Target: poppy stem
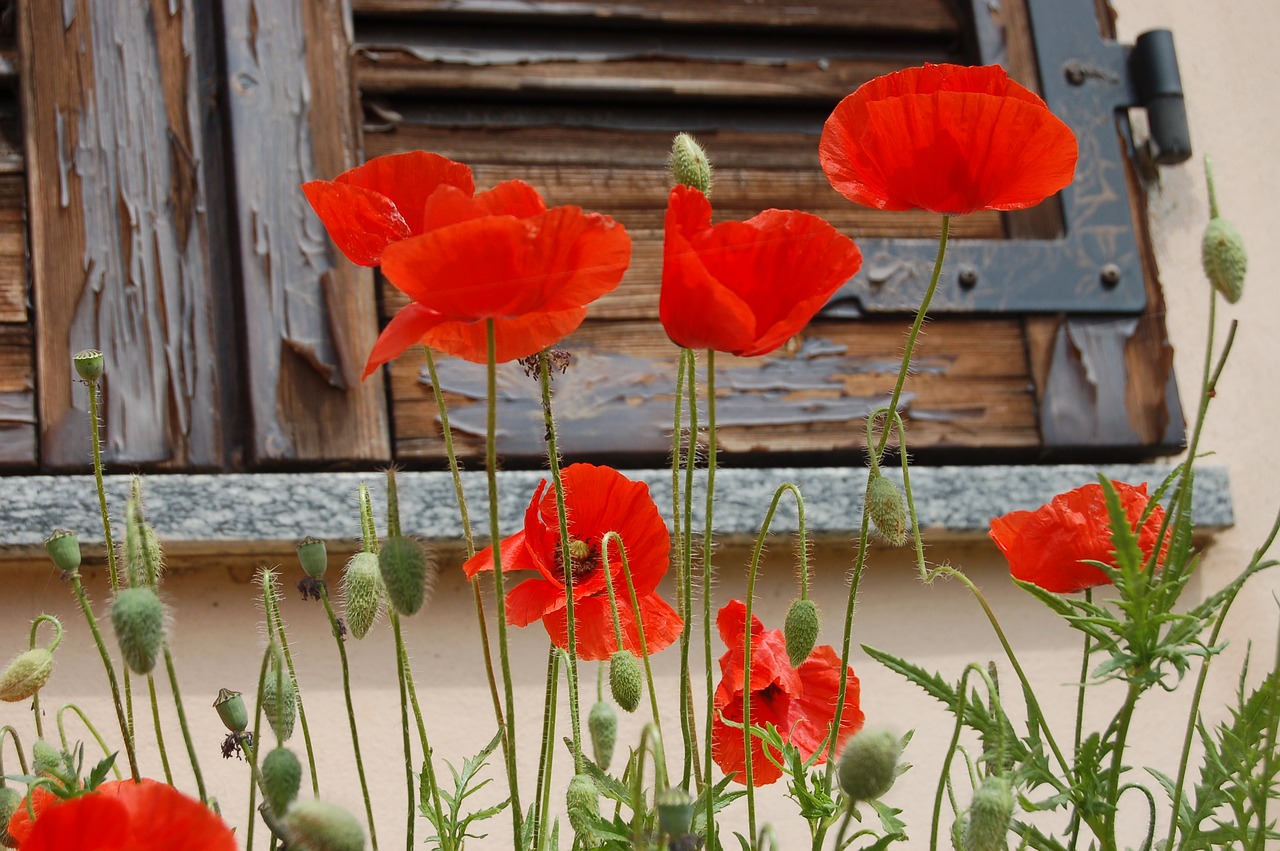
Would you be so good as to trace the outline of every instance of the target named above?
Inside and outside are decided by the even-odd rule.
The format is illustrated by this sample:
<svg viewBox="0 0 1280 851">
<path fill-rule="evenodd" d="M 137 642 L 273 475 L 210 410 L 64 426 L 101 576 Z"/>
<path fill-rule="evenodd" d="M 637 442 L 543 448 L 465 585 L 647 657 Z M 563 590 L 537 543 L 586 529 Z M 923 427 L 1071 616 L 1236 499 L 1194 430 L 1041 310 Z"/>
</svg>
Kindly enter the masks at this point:
<svg viewBox="0 0 1280 851">
<path fill-rule="evenodd" d="M 322 581 L 319 586 L 322 601 L 324 605 L 338 649 L 343 677 L 343 688 L 355 760 L 362 793 L 370 836 L 371 848 L 376 851 L 378 847 L 370 797 L 360 748 L 358 732 L 350 686 L 350 670 L 342 630 L 339 625 L 327 591 L 327 585 Z"/>
<path fill-rule="evenodd" d="M 869 509 L 864 500 L 853 575 L 847 599 L 842 642 L 840 669 L 840 680 L 834 718 L 826 745 L 827 757 L 827 767 L 824 780 L 824 788 L 827 793 L 831 792 L 836 763 L 835 751 L 838 739 L 839 727 L 835 720 L 842 718 L 847 696 L 849 662 L 852 628 L 860 582 L 866 563 L 869 538 Z"/>
<path fill-rule="evenodd" d="M 442 806 L 433 760 L 433 750 L 429 744 L 422 713 L 403 637 L 398 613 L 390 606 L 390 615 L 396 646 L 398 664 L 403 672 L 407 691 L 418 731 L 420 744 L 423 752 L 424 778 L 431 794 L 432 804 L 437 816 L 437 824 L 444 824 L 444 810 Z M 439 831 L 443 851 L 451 851 L 450 839 L 444 831 Z"/>
<path fill-rule="evenodd" d="M 691 729 L 691 688 L 689 666 L 691 627 L 691 591 L 687 555 L 688 526 L 682 524 L 680 470 L 685 461 L 685 433 L 683 419 L 684 388 L 689 361 L 690 350 L 682 348 L 678 360 L 673 422 L 673 440 L 671 460 L 672 474 L 672 522 L 676 537 L 677 600 L 682 621 L 680 640 L 680 672 L 679 695 L 681 730 L 684 752 L 682 786 L 687 792 L 690 782 L 694 745 Z"/>
<path fill-rule="evenodd" d="M 522 834 L 522 815 L 519 803 L 518 776 L 516 759 L 515 708 L 509 654 L 505 602 L 505 586 L 502 562 L 500 529 L 499 525 L 496 446 L 497 406 L 496 391 L 496 337 L 494 319 L 486 319 L 487 354 L 487 388 L 486 469 L 491 547 L 494 566 L 495 602 L 500 662 L 506 706 L 506 718 L 510 720 L 507 730 L 505 757 L 513 821 L 513 842 L 519 844 Z"/>
<path fill-rule="evenodd" d="M 713 795 L 715 786 L 712 771 L 713 762 L 711 733 L 714 717 L 714 677 L 711 641 L 712 619 L 712 597 L 714 529 L 713 520 L 715 477 L 717 457 L 715 386 L 715 349 L 708 349 L 706 362 L 708 457 L 702 553 L 703 581 L 702 590 L 705 676 L 706 680 L 705 756 L 706 828 L 706 847 L 713 849 L 717 847 L 715 828 Z"/>
<path fill-rule="evenodd" d="M 109 757 L 113 754 L 103 737 L 82 710 L 76 704 L 68 703 L 59 707 L 55 717 L 60 740 L 64 751 L 70 751 L 71 747 L 67 737 L 63 720 L 63 713 L 69 709 L 75 712 L 102 750 L 104 757 Z M 25 758 L 19 749 L 19 758 L 23 775 L 28 773 Z M 113 761 L 112 770 L 117 780 L 123 779 L 118 765 Z M 14 736 L 14 744 L 20 748 L 16 735 L 10 727 L 6 727 Z M 0 776 L 4 775 L 0 764 Z"/>
<path fill-rule="evenodd" d="M 18 759 L 21 774 L 26 775 L 30 773 L 21 742 L 16 728 L 7 724 L 0 728 L 0 776 L 3 776 L 3 740 L 6 734 L 11 740 Z M 103 748 L 105 754 L 108 751 L 100 735 L 96 735 L 96 731 L 85 718 L 86 723 L 95 734 L 95 737 Z M 116 774 L 119 779 L 119 772 L 117 768 Z M 78 714 L 79 709 L 75 707 Z"/>
<path fill-rule="evenodd" d="M 889 411 L 896 412 L 910 367 L 913 351 L 918 339 L 929 306 L 937 288 L 947 247 L 951 215 L 943 214 L 938 250 L 931 278 L 907 339 L 900 369 L 888 406 Z M 889 430 L 886 426 L 872 455 L 877 464 L 883 455 L 888 440 Z"/>
<path fill-rule="evenodd" d="M 155 732 L 158 749 L 166 784 L 173 785 L 172 773 L 165 745 L 157 695 L 153 675 L 148 673 L 146 677 L 152 714 L 153 727 Z"/>
<path fill-rule="evenodd" d="M 681 641 L 681 709 L 685 716 L 682 733 L 686 736 L 686 758 L 682 787 L 688 790 L 691 772 L 695 778 L 700 793 L 704 785 L 703 775 L 699 770 L 696 738 L 693 718 L 694 714 L 691 678 L 689 664 L 692 624 L 692 508 L 694 471 L 696 464 L 698 425 L 696 358 L 693 349 L 681 348 L 681 360 L 686 386 L 677 383 L 677 397 L 687 391 L 689 421 L 684 455 L 681 461 L 685 472 L 683 517 L 673 517 L 673 523 L 677 528 L 680 547 L 680 578 L 685 609 Z M 677 417 L 677 433 L 682 424 Z"/>
<path fill-rule="evenodd" d="M 74 593 L 80 605 L 97 647 L 108 679 L 118 720 L 121 730 L 132 779 L 136 782 L 140 780 L 132 731 L 121 703 L 120 690 L 113 663 L 104 641 L 95 616 L 90 605 L 77 569 L 70 577 Z"/>
<path fill-rule="evenodd" d="M 264 607 L 266 611 L 269 634 L 279 641 L 283 657 L 290 678 L 294 684 L 299 722 L 301 726 L 311 779 L 313 794 L 318 798 L 319 790 L 314 751 L 304 707 L 301 691 L 298 687 L 296 673 L 283 622 L 279 609 L 278 586 L 274 573 L 267 570 L 264 574 Z"/>
<path fill-rule="evenodd" d="M 559 687 L 559 650 L 551 643 L 549 649 L 543 725 L 535 798 L 538 809 L 534 825 L 531 846 L 532 851 L 542 851 L 550 807 L 550 783 L 555 747 L 554 737 L 556 718 L 556 709 Z"/>
<path fill-rule="evenodd" d="M 103 529 L 109 576 L 110 588 L 113 594 L 117 592 L 119 585 L 115 549 L 111 532 L 111 525 L 105 492 L 101 446 L 100 422 L 99 381 L 94 379 L 86 381 L 89 397 L 89 410 L 91 429 L 91 440 L 94 474 Z"/>
<path fill-rule="evenodd" d="M 644 666 L 653 721 L 661 742 L 661 724 L 651 665 L 650 653 L 646 639 L 638 598 L 625 547 L 619 534 L 615 531 L 610 531 L 603 536 L 601 542 L 602 560 L 619 649 L 624 647 L 622 634 L 610 567 L 608 544 L 612 541 L 618 544 L 625 579 L 628 587 L 632 611 L 637 629 L 637 636 Z M 665 752 L 662 757 L 665 780 Z"/>
<path fill-rule="evenodd" d="M 547 452 L 555 496 L 560 537 L 560 550 L 565 591 L 565 607 L 567 623 L 567 681 L 575 774 L 583 773 L 583 761 L 579 702 L 574 577 L 564 489 L 554 419 L 551 405 L 550 372 L 550 357 L 544 349 L 539 356 L 539 373 L 542 409 L 544 417 Z M 616 603 L 614 607 L 615 626 L 617 626 Z M 498 548 L 495 538 L 495 561 Z"/>
<path fill-rule="evenodd" d="M 957 750 L 965 716 L 967 697 L 967 681 L 970 674 L 976 672 L 986 684 L 992 701 L 995 718 L 1001 736 L 997 743 L 997 757 L 993 774 L 1003 773 L 1003 713 L 1000 705 L 998 688 L 986 670 L 978 663 L 970 663 L 963 671 L 957 689 L 959 700 L 955 713 L 956 721 L 951 739 L 941 768 L 933 806 L 930 839 L 930 851 L 936 851 L 937 846 L 943 797 L 948 785 L 951 762 Z"/>
</svg>

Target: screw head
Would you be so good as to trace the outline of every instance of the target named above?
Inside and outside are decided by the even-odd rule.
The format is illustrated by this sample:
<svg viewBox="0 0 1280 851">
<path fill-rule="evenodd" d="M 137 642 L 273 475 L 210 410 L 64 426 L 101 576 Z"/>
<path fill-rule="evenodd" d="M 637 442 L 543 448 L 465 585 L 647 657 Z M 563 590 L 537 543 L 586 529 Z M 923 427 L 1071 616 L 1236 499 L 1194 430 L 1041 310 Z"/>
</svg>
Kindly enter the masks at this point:
<svg viewBox="0 0 1280 851">
<path fill-rule="evenodd" d="M 959 269 L 958 276 L 958 282 L 961 287 L 966 290 L 971 289 L 976 285 L 979 279 L 979 273 L 974 267 L 965 265 Z"/>
<path fill-rule="evenodd" d="M 1111 263 L 1104 265 L 1100 272 L 1100 281 L 1105 288 L 1111 289 L 1117 286 L 1120 282 L 1122 277 L 1122 273 L 1120 268 L 1117 264 Z"/>
</svg>

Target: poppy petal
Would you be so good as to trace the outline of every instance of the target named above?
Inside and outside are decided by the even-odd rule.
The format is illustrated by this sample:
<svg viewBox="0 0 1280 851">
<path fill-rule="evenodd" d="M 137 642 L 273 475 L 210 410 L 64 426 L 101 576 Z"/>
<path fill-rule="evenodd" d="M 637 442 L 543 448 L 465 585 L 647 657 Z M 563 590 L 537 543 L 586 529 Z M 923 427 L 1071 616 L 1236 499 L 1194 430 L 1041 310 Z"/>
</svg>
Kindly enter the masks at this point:
<svg viewBox="0 0 1280 851">
<path fill-rule="evenodd" d="M 410 303 L 397 312 L 382 331 L 369 355 L 362 377 L 366 379 L 381 366 L 401 355 L 411 346 L 426 342 L 425 338 L 429 331 L 447 320 L 439 314 L 416 303 Z"/>
<path fill-rule="evenodd" d="M 557 311 L 541 311 L 513 317 L 495 319 L 495 363 L 504 363 L 531 356 L 560 341 L 576 330 L 586 318 L 587 311 L 584 306 Z M 445 321 L 424 334 L 423 342 L 433 348 L 474 363 L 487 364 L 487 333 L 485 321 L 467 322 Z"/>
<path fill-rule="evenodd" d="M 442 185 L 454 186 L 467 195 L 474 194 L 474 184 L 470 168 L 440 155 L 423 151 L 413 151 L 377 157 L 340 175 L 335 181 L 376 193 L 389 199 L 403 218 L 411 234 L 423 233 L 424 228 L 424 212 L 428 199 Z"/>
<path fill-rule="evenodd" d="M 529 218 L 546 212 L 547 208 L 539 193 L 531 186 L 523 181 L 513 180 L 498 184 L 492 189 L 472 195 L 459 188 L 445 185 L 436 190 L 427 201 L 424 217 L 423 232 L 480 217 L 496 215 L 504 215 L 519 218 Z"/>
<path fill-rule="evenodd" d="M 324 225 L 334 243 L 349 260 L 357 265 L 369 267 L 378 265 L 387 246 L 407 237 L 413 232 L 393 202 L 385 196 L 357 186 L 329 181 L 311 181 L 302 186 L 305 195 Z"/>
<path fill-rule="evenodd" d="M 39 815 L 26 838 L 19 846 L 24 851 L 115 851 L 130 847 L 131 835 L 128 810 L 122 803 L 110 796 L 92 794 L 59 803 Z"/>
<path fill-rule="evenodd" d="M 619 649 L 613 627 L 612 611 L 607 597 L 590 597 L 575 601 L 576 638 L 579 658 L 600 661 L 607 660 Z M 657 594 L 638 598 L 645 631 L 645 639 L 650 654 L 656 653 L 671 645 L 680 634 L 683 621 L 670 605 Z M 619 619 L 623 632 L 624 646 L 638 657 L 642 655 L 639 633 L 629 604 L 624 606 L 619 598 Z M 544 616 L 543 622 L 553 643 L 562 649 L 568 649 L 567 620 L 567 609 L 562 607 Z"/>
<path fill-rule="evenodd" d="M 506 621 L 513 626 L 524 627 L 564 607 L 566 602 L 563 590 L 542 579 L 529 579 L 513 587 L 506 595 Z"/>
<path fill-rule="evenodd" d="M 501 540 L 500 551 L 504 571 L 532 569 L 525 546 L 525 534 L 523 530 Z M 468 579 L 474 579 L 479 572 L 494 570 L 493 552 L 491 546 L 479 551 L 463 564 L 463 570 Z"/>
</svg>

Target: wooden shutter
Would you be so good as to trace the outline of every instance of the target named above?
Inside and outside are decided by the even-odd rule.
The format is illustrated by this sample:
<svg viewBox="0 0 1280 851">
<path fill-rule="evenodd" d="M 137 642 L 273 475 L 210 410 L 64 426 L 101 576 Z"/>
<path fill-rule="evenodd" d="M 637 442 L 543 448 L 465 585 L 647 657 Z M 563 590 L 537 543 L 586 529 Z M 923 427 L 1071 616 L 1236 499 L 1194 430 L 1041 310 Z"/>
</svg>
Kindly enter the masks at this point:
<svg viewBox="0 0 1280 851">
<path fill-rule="evenodd" d="M 10 14 L 8 22 L 0 15 L 0 100 L 0 469 L 31 469 L 38 461 L 38 454 L 34 359 L 34 327 L 28 305 L 25 156 L 23 151 L 19 101 L 16 89 L 16 23 Z"/>
</svg>

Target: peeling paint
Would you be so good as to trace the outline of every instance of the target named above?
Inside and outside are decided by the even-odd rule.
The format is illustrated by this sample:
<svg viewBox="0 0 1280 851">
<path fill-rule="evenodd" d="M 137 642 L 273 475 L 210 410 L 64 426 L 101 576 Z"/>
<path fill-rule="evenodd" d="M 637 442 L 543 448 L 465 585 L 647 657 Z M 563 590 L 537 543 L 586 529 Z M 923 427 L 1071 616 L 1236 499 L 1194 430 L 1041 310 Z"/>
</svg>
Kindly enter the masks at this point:
<svg viewBox="0 0 1280 851">
<path fill-rule="evenodd" d="M 1043 440 L 1047 446 L 1109 445 L 1141 442 L 1130 424 L 1125 401 L 1127 375 L 1124 357 L 1125 347 L 1137 329 L 1138 319 L 1078 319 L 1069 319 L 1061 324 L 1056 335 L 1050 367 L 1043 393 L 1041 424 Z"/>
</svg>

